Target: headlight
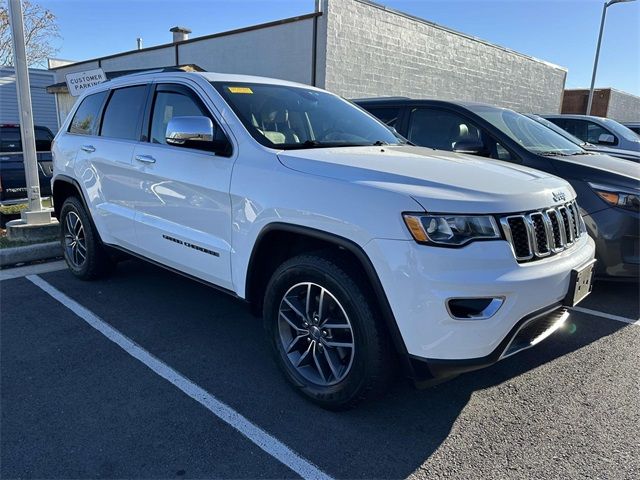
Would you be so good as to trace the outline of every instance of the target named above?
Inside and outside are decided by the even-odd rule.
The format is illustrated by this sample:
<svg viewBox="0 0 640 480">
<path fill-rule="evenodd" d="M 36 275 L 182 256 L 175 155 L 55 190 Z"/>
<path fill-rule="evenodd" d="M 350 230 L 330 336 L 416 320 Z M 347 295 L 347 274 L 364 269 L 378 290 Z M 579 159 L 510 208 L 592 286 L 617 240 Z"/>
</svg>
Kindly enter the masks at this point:
<svg viewBox="0 0 640 480">
<path fill-rule="evenodd" d="M 589 185 L 597 195 L 610 205 L 615 206 L 634 211 L 640 211 L 640 192 L 621 188 L 614 186 L 608 186 L 600 184 L 589 183 Z"/>
<path fill-rule="evenodd" d="M 482 240 L 501 239 L 501 234 L 495 219 L 491 216 L 432 215 L 424 214 L 404 213 L 403 217 L 406 224 L 413 237 L 417 242 L 448 246 L 461 246 L 476 240 Z"/>
</svg>

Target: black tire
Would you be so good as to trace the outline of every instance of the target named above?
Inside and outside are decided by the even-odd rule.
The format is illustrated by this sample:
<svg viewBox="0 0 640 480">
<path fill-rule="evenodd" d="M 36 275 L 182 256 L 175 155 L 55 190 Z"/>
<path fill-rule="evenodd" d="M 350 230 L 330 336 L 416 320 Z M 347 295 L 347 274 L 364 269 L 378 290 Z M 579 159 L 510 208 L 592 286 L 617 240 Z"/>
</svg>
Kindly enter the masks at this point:
<svg viewBox="0 0 640 480">
<path fill-rule="evenodd" d="M 277 362 L 287 378 L 301 394 L 326 409 L 339 410 L 351 408 L 365 399 L 384 393 L 392 377 L 394 358 L 386 329 L 372 301 L 366 285 L 362 285 L 357 281 L 358 276 L 347 262 L 337 261 L 326 255 L 305 254 L 287 260 L 274 273 L 266 289 L 263 316 L 268 336 Z M 301 353 L 286 353 L 285 343 L 282 338 L 281 307 L 287 294 L 307 282 L 325 289 L 331 295 L 331 299 L 347 316 L 346 323 L 351 325 L 349 341 L 353 342 L 352 358 L 348 368 L 342 363 L 340 370 L 345 376 L 341 379 L 333 375 L 334 384 L 318 384 L 299 372 L 290 356 Z M 314 350 L 313 354 L 324 353 L 319 338 L 318 343 L 319 353 Z M 299 331 L 291 329 L 295 335 L 300 335 Z M 301 319 L 309 315 L 297 315 Z M 306 342 L 314 342 L 306 337 Z M 324 350 L 329 350 L 326 343 Z"/>
<path fill-rule="evenodd" d="M 70 271 L 78 278 L 85 280 L 90 280 L 102 277 L 111 272 L 114 264 L 108 252 L 102 244 L 93 224 L 81 201 L 76 196 L 71 196 L 64 201 L 60 213 L 60 223 L 61 227 L 60 238 L 65 260 Z M 70 245 L 75 237 L 77 243 L 78 238 L 74 236 L 76 231 L 80 231 L 80 236 L 84 241 L 84 259 L 82 249 L 78 248 L 74 249 Z M 77 226 L 76 221 L 80 223 L 80 227 L 71 228 L 70 223 Z"/>
</svg>

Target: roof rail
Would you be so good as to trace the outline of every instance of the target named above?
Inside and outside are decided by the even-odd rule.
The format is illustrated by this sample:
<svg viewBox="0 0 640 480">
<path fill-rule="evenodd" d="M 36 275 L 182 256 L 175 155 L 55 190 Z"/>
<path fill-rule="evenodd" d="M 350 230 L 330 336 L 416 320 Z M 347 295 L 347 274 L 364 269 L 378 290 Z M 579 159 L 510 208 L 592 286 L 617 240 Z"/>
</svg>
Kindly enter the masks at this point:
<svg viewBox="0 0 640 480">
<path fill-rule="evenodd" d="M 134 71 L 123 75 L 119 75 L 117 78 L 125 76 L 133 76 L 154 73 L 179 72 L 192 72 L 205 71 L 200 68 L 194 65 L 184 65 L 182 66 L 173 66 L 154 68 L 149 69 L 145 70 Z"/>
<path fill-rule="evenodd" d="M 368 101 L 383 100 L 409 100 L 410 98 L 411 97 L 401 96 L 381 96 L 379 97 L 370 97 L 351 99 L 351 101 L 358 102 Z"/>
</svg>

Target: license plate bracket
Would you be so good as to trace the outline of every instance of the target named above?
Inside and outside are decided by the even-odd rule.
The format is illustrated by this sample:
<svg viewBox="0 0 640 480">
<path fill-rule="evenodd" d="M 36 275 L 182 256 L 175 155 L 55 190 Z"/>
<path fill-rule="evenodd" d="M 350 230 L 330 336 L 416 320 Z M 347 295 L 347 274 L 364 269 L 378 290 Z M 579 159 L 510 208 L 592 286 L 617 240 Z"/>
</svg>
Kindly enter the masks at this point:
<svg viewBox="0 0 640 480">
<path fill-rule="evenodd" d="M 595 259 L 578 269 L 572 270 L 570 283 L 568 291 L 563 303 L 567 306 L 571 307 L 575 306 L 587 297 L 591 293 L 592 287 L 593 272 L 596 261 Z"/>
</svg>

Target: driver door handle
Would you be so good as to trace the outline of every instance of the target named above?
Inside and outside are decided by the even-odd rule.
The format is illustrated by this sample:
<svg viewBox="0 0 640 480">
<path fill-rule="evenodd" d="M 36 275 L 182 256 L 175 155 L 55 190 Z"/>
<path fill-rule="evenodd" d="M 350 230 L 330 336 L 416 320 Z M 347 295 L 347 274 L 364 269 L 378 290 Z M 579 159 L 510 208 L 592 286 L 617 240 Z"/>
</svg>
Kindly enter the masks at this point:
<svg viewBox="0 0 640 480">
<path fill-rule="evenodd" d="M 96 149 L 95 148 L 93 145 L 84 145 L 80 147 L 82 148 L 81 149 L 86 152 L 91 153 L 95 152 Z"/>
<path fill-rule="evenodd" d="M 136 155 L 135 158 L 137 161 L 145 163 L 154 163 L 156 162 L 155 158 L 150 155 Z"/>
</svg>

